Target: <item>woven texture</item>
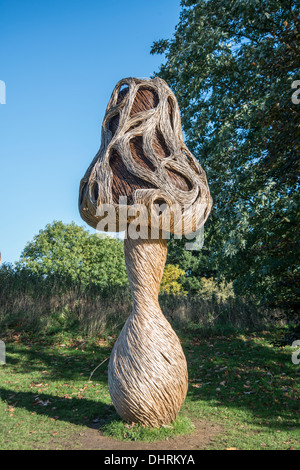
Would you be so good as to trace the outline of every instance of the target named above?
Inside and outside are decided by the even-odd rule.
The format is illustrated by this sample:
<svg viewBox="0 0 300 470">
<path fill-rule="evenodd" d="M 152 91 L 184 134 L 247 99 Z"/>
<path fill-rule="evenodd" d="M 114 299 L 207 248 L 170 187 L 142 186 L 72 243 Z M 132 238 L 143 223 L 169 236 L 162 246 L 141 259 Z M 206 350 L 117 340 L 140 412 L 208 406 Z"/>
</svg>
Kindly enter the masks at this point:
<svg viewBox="0 0 300 470">
<path fill-rule="evenodd" d="M 126 239 L 125 244 L 125 260 L 134 303 L 133 310 L 121 332 L 114 346 L 109 363 L 108 374 L 109 391 L 114 405 L 119 415 L 125 420 L 142 423 L 149 426 L 158 426 L 171 423 L 177 415 L 185 399 L 188 384 L 187 366 L 186 361 L 179 339 L 162 313 L 158 301 L 159 288 L 165 264 L 167 249 L 165 240 L 134 240 Z"/>
<path fill-rule="evenodd" d="M 205 172 L 184 143 L 183 139 L 179 107 L 175 96 L 164 80 L 157 77 L 150 80 L 127 78 L 120 81 L 116 86 L 107 107 L 102 126 L 102 137 L 101 146 L 80 184 L 79 209 L 82 217 L 89 225 L 96 227 L 100 220 L 97 214 L 97 208 L 104 204 L 112 204 L 118 209 L 119 196 L 126 196 L 128 204 L 144 204 L 150 211 L 153 203 L 166 203 L 171 208 L 176 205 L 181 206 L 180 215 L 185 215 L 185 234 L 196 230 L 204 224 L 210 212 L 212 203 Z M 174 233 L 182 233 L 181 219 L 175 217 L 169 230 Z"/>
</svg>

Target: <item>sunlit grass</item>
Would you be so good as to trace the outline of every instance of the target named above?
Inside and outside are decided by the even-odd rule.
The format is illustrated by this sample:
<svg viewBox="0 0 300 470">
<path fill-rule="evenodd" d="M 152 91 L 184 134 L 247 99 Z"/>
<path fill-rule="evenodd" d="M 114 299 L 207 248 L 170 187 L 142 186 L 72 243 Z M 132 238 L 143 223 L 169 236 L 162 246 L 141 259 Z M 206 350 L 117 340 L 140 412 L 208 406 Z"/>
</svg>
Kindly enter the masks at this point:
<svg viewBox="0 0 300 470">
<path fill-rule="evenodd" d="M 216 424 L 222 429 L 206 447 L 214 449 L 224 449 L 230 447 L 241 449 L 280 449 L 299 448 L 299 424 L 297 415 L 299 399 L 299 365 L 294 364 L 291 359 L 293 348 L 273 346 L 277 331 L 267 332 L 234 331 L 230 329 L 203 331 L 198 327 L 178 331 L 186 355 L 189 372 L 189 388 L 187 398 L 177 420 L 168 427 L 151 429 L 132 423 L 126 423 L 118 418 L 111 402 L 107 381 L 107 368 L 109 355 L 116 337 L 87 337 L 65 333 L 50 337 L 42 336 L 12 334 L 6 337 L 7 364 L 0 366 L 0 449 L 21 449 L 50 448 L 54 438 L 56 447 L 63 448 L 66 441 L 75 448 L 81 444 L 73 440 L 74 434 L 91 427 L 99 429 L 99 433 L 121 440 L 130 441 L 155 441 L 193 432 L 193 423 L 204 422 Z M 94 369 L 103 362 L 99 369 Z"/>
</svg>

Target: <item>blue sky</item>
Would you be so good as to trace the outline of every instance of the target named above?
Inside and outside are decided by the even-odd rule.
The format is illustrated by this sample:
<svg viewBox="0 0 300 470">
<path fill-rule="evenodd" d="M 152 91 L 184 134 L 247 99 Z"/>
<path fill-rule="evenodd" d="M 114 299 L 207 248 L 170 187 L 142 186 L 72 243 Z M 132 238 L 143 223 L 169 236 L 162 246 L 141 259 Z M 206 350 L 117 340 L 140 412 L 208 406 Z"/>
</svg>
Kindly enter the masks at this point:
<svg viewBox="0 0 300 470">
<path fill-rule="evenodd" d="M 3 262 L 14 262 L 18 259 L 26 243 L 46 225 L 54 220 L 61 220 L 66 223 L 73 221 L 88 228 L 79 216 L 77 205 L 79 181 L 99 148 L 101 125 L 107 103 L 117 81 L 127 76 L 148 77 L 159 69 L 164 56 L 150 56 L 150 49 L 153 41 L 172 36 L 179 19 L 180 0 L 153 0 L 146 2 L 135 0 L 42 0 L 0 0 L 0 79 L 6 83 L 6 104 L 0 104 L 0 165 L 1 171 L 0 194 L 1 215 L 0 222 L 0 248 Z"/>
</svg>

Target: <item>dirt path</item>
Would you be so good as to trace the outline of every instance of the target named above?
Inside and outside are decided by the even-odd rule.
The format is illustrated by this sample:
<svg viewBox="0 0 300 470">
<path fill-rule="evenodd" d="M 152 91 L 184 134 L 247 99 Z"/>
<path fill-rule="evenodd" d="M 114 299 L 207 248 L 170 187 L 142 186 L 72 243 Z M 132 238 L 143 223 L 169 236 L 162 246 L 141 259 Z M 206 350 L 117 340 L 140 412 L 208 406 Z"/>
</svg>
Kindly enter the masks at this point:
<svg viewBox="0 0 300 470">
<path fill-rule="evenodd" d="M 195 430 L 191 435 L 178 436 L 174 438 L 162 441 L 157 441 L 152 443 L 142 442 L 129 442 L 112 439 L 102 435 L 97 429 L 88 428 L 83 432 L 74 433 L 70 441 L 64 443 L 52 441 L 50 445 L 50 449 L 79 450 L 203 450 L 213 441 L 214 437 L 222 431 L 221 427 L 210 423 L 198 421 L 194 423 L 195 425 Z"/>
</svg>

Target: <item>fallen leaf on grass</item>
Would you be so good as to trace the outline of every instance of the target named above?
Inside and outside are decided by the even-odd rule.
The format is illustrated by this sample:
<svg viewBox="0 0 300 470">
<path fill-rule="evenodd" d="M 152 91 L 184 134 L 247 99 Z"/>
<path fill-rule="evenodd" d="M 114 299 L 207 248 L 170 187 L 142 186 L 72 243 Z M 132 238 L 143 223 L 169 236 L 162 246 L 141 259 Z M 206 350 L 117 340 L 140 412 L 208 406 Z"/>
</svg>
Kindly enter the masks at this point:
<svg viewBox="0 0 300 470">
<path fill-rule="evenodd" d="M 46 400 L 44 401 L 38 398 L 36 398 L 33 403 L 33 405 L 37 405 L 46 406 L 49 404 L 50 404 L 50 400 Z"/>
<path fill-rule="evenodd" d="M 125 427 L 131 429 L 129 428 L 133 428 L 135 426 L 135 422 L 130 423 L 132 424 L 125 424 Z"/>
</svg>

